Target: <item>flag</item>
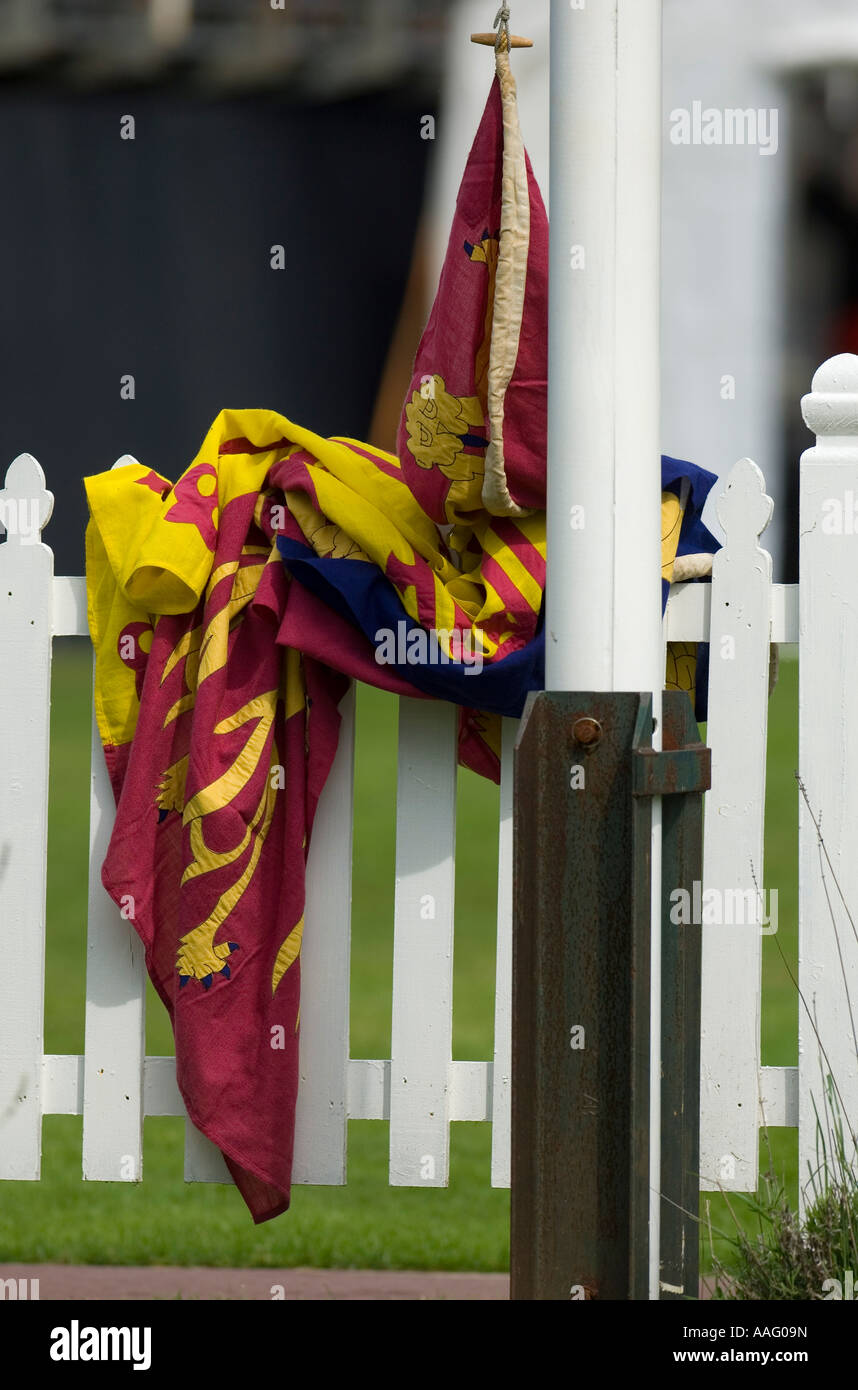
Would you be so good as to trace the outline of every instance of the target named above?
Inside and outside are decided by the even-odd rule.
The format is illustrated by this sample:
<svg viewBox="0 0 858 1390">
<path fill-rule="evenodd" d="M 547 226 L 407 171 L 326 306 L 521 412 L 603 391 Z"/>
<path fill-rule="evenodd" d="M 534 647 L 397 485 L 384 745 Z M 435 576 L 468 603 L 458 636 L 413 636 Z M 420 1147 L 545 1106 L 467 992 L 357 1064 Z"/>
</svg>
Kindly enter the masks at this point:
<svg viewBox="0 0 858 1390">
<path fill-rule="evenodd" d="M 427 699 L 422 668 L 385 659 L 374 637 L 380 624 L 401 622 L 432 631 L 451 663 L 500 646 L 497 606 L 453 563 L 436 526 L 403 484 L 397 458 L 355 440 L 323 438 L 272 411 L 221 411 L 193 462 L 176 484 L 138 463 L 86 478 L 88 625 L 96 654 L 95 711 L 117 808 L 101 882 L 143 940 L 149 975 L 169 1013 L 175 1037 L 177 1081 L 190 1118 L 219 1148 L 256 1222 L 266 1220 L 289 1207 L 300 1022 L 300 953 L 304 927 L 305 869 L 316 807 L 336 750 L 340 701 L 352 676 L 397 693 Z M 518 657 L 506 665 L 510 690 L 496 680 L 487 696 L 498 711 L 512 712 L 541 677 L 535 632 L 539 602 L 534 597 L 526 625 L 522 606 Z M 498 722 L 474 710 L 460 730 L 460 760 L 495 778 L 499 767 Z M 325 566 L 335 577 L 301 582 Z M 457 648 L 455 633 L 467 633 L 471 648 Z"/>
<path fill-rule="evenodd" d="M 300 968 L 306 856 L 316 805 L 336 749 L 339 701 L 348 683 L 328 666 L 276 643 L 289 581 L 273 545 L 266 478 L 285 446 L 288 423 L 261 411 L 248 421 L 226 412 L 214 423 L 197 458 L 175 486 L 143 465 L 130 465 L 85 480 L 91 517 L 87 531 L 88 622 L 96 654 L 95 709 L 118 810 L 101 879 L 143 940 L 149 975 L 170 1015 L 175 1036 L 177 1081 L 191 1121 L 218 1146 L 256 1222 L 276 1215 L 289 1207 L 294 1109 L 297 1092 Z"/>
<path fill-rule="evenodd" d="M 88 478 L 87 583 L 89 626 L 96 654 L 95 710 L 117 808 L 101 881 L 143 940 L 148 972 L 170 1016 L 175 1036 L 177 1081 L 191 1121 L 219 1147 L 255 1222 L 275 1216 L 289 1207 L 300 1030 L 300 958 L 304 927 L 305 871 L 316 808 L 336 751 L 340 701 L 353 677 L 398 694 L 452 701 L 459 705 L 459 762 L 498 781 L 502 718 L 521 714 L 527 694 L 544 684 L 545 500 L 548 227 L 544 207 L 518 133 L 511 76 L 498 54 L 498 72 L 466 167 L 436 301 L 418 350 L 395 455 L 348 437 L 325 438 L 270 410 L 222 411 L 177 484 L 136 463 Z M 662 579 L 665 598 L 677 557 L 716 546 L 699 517 L 714 476 L 680 460 L 662 459 Z M 696 652 L 690 648 L 672 653 L 671 680 L 693 690 Z"/>
</svg>

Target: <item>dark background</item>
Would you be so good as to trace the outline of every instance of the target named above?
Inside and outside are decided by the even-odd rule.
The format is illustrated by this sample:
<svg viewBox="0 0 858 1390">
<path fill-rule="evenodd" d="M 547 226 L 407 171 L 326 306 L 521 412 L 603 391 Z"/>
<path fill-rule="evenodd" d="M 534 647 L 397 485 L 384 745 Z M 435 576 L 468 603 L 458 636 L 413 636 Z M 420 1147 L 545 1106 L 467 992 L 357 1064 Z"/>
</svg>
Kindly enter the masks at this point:
<svg viewBox="0 0 858 1390">
<path fill-rule="evenodd" d="M 83 573 L 86 511 L 81 478 L 106 469 L 126 451 L 174 481 L 190 463 L 220 408 L 269 407 L 320 433 L 367 437 L 372 407 L 406 284 L 431 142 L 420 138 L 421 115 L 434 112 L 439 66 L 426 63 L 409 45 L 379 73 L 355 73 L 320 89 L 311 76 L 331 70 L 331 53 L 361 54 L 334 23 L 306 41 L 301 65 L 205 85 L 206 57 L 129 76 L 110 62 L 96 74 L 80 66 L 81 41 L 70 36 L 65 52 L 0 74 L 0 258 L 2 285 L 0 476 L 19 451 L 35 454 L 57 501 L 44 537 L 55 551 L 57 573 Z M 121 116 L 134 115 L 136 139 L 120 139 Z M 284 245 L 286 270 L 272 270 L 270 247 Z M 134 376 L 136 399 L 121 399 L 121 377 Z M 441 49 L 441 23 L 431 35 L 431 53 Z"/>
</svg>

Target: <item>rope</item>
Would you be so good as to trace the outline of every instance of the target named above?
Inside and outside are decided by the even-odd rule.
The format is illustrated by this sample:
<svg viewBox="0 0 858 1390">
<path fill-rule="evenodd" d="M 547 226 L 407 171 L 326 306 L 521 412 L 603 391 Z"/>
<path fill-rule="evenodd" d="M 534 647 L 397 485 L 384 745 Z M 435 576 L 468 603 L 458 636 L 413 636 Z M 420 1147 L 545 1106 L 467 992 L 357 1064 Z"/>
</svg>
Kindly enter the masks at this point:
<svg viewBox="0 0 858 1390">
<path fill-rule="evenodd" d="M 493 23 L 493 27 L 498 29 L 495 45 L 496 51 L 502 51 L 502 38 L 505 37 L 506 42 L 505 46 L 508 53 L 510 50 L 510 34 L 509 30 L 510 12 L 510 8 L 508 4 L 501 4 Z"/>
<path fill-rule="evenodd" d="M 671 578 L 673 583 L 680 583 L 712 574 L 712 555 L 708 553 L 695 553 L 676 557 L 674 561 Z"/>
<path fill-rule="evenodd" d="M 525 154 L 518 119 L 515 81 L 511 70 L 508 32 L 504 35 L 503 24 L 508 23 L 509 5 L 503 5 L 495 20 L 501 24 L 495 47 L 495 61 L 503 114 L 503 144 L 501 221 L 493 297 L 493 317 L 486 402 L 489 421 L 490 441 L 486 450 L 482 500 L 484 509 L 494 516 L 527 516 L 530 512 L 514 501 L 508 490 L 503 439 L 505 395 L 516 366 L 524 307 L 526 273 L 530 235 L 530 203 Z"/>
</svg>

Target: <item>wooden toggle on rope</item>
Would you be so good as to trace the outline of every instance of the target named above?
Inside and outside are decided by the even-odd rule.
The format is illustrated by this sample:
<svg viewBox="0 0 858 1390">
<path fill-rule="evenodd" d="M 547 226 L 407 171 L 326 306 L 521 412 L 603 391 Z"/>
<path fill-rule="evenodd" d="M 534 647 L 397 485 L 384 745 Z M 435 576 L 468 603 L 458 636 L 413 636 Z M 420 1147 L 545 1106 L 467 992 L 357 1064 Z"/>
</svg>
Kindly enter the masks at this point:
<svg viewBox="0 0 858 1390">
<path fill-rule="evenodd" d="M 509 34 L 510 7 L 506 4 L 502 4 L 499 9 L 494 21 L 494 25 L 497 32 L 471 34 L 471 42 L 494 47 L 498 52 L 507 51 L 512 48 L 525 48 L 534 46 L 531 39 Z"/>
</svg>

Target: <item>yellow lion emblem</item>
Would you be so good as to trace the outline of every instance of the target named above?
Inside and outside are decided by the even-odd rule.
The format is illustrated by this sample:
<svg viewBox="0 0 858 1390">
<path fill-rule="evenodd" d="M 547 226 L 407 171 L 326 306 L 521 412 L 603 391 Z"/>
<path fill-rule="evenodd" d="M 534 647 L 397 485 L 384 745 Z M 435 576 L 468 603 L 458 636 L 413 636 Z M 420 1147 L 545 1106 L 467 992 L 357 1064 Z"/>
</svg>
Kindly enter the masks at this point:
<svg viewBox="0 0 858 1390">
<path fill-rule="evenodd" d="M 436 374 L 425 379 L 421 388 L 414 391 L 405 411 L 409 450 L 420 467 L 427 470 L 436 467 L 451 481 L 462 482 L 484 477 L 484 466 L 481 458 L 463 453 L 466 443 L 487 443 L 482 436 L 484 421 L 482 408 L 477 397 L 457 397 L 447 392 L 443 378 Z M 472 431 L 479 431 L 480 435 L 471 439 Z"/>
</svg>

